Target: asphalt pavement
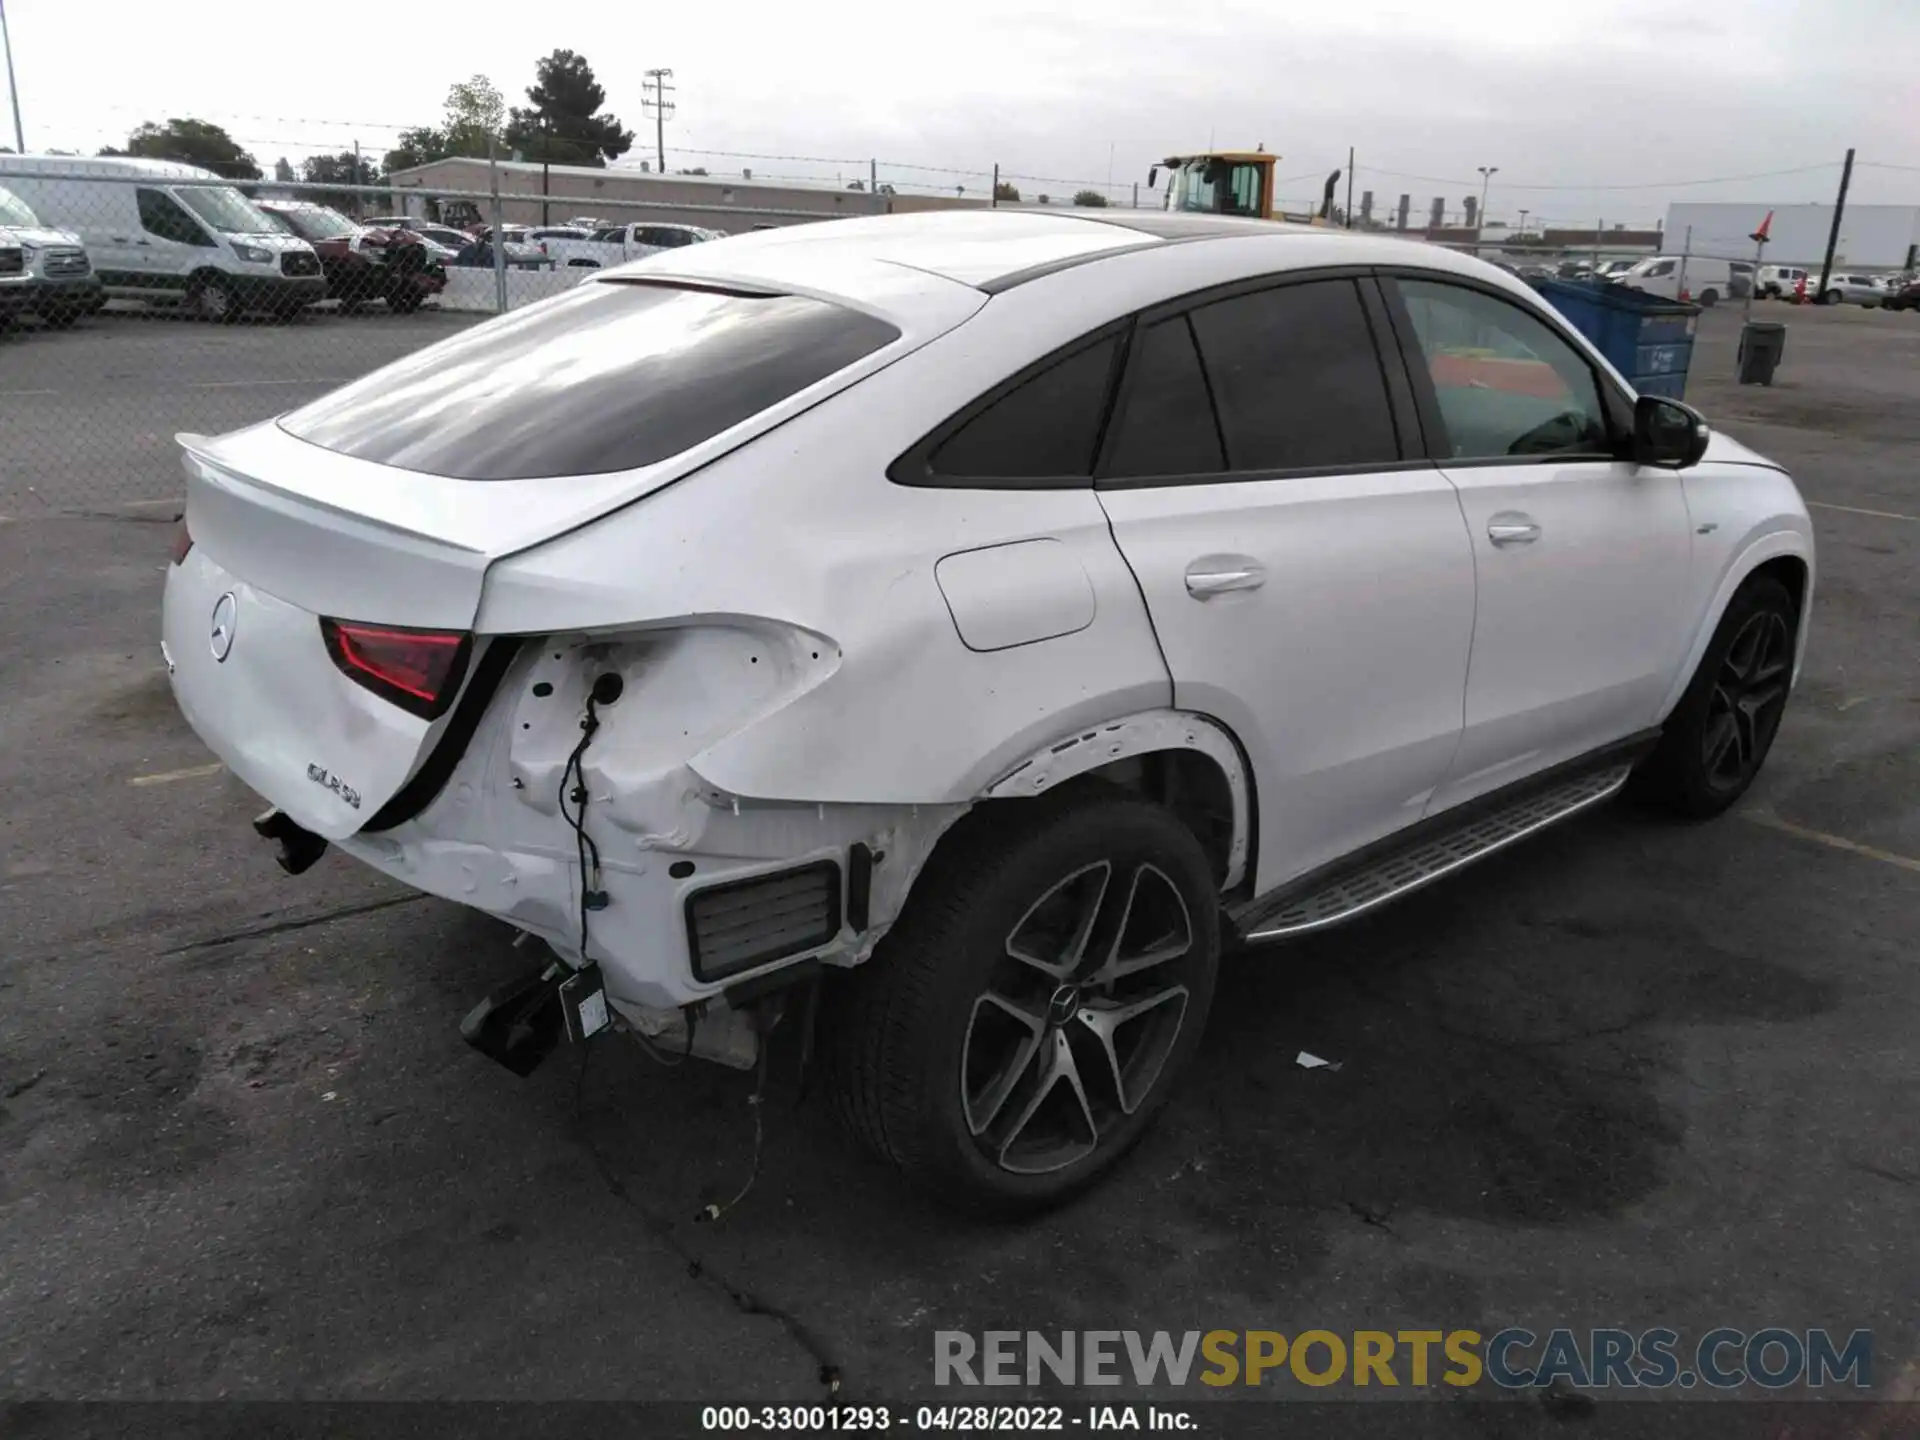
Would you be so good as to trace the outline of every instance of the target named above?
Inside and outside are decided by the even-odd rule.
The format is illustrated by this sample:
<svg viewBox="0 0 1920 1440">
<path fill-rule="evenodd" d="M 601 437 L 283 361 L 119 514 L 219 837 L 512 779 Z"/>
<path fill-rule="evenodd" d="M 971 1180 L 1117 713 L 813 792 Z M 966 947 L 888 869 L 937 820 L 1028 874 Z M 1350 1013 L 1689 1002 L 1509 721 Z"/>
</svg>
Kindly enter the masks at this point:
<svg viewBox="0 0 1920 1440">
<path fill-rule="evenodd" d="M 171 431 L 245 422 L 460 323 L 440 317 L 347 317 L 282 329 L 123 321 L 0 343 L 0 430 L 8 439 L 0 528 L 0 1016 L 0 1399 L 824 1400 L 954 1401 L 931 1384 L 935 1330 L 1642 1327 L 1873 1330 L 1876 1393 L 1913 1395 L 1920 1380 L 1920 1132 L 1913 1039 L 1920 1001 L 1920 452 L 1920 316 L 1768 308 L 1791 325 L 1785 367 L 1772 390 L 1732 385 L 1733 311 L 1706 315 L 1690 397 L 1733 434 L 1790 464 L 1813 506 L 1821 556 L 1808 668 L 1766 773 L 1735 813 L 1707 826 L 1672 826 L 1613 805 L 1343 930 L 1236 958 L 1225 972 L 1205 1048 L 1153 1134 L 1106 1185 L 1064 1212 L 1014 1227 L 960 1221 L 901 1188 L 782 1073 L 764 1113 L 766 1143 L 750 1195 L 716 1225 L 693 1217 L 747 1178 L 754 1143 L 750 1077 L 697 1065 L 666 1072 L 616 1038 L 517 1081 L 461 1044 L 458 1017 L 520 962 L 503 927 L 334 858 L 292 880 L 246 827 L 260 803 L 217 768 L 173 708 L 155 644 L 169 512 L 123 505 L 168 495 Z M 1431 1392 L 1385 1411 L 1430 1436 L 1571 1433 L 1537 1398 L 1472 1408 Z M 1256 1391 L 1316 1433 L 1381 1434 L 1381 1406 L 1302 1411 L 1327 1392 Z M 1602 1394 L 1589 1433 L 1693 1434 L 1665 1410 Z M 1846 1434 L 1894 1435 L 1886 1412 L 1858 1413 Z M 1301 1069 L 1302 1049 L 1340 1065 Z"/>
</svg>

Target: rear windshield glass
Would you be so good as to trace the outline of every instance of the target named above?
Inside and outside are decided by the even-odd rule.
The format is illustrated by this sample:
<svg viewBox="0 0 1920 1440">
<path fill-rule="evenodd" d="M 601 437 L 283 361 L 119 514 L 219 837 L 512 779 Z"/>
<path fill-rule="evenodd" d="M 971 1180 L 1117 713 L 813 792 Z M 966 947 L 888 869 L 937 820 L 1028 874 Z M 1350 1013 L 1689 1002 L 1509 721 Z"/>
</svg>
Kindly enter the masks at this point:
<svg viewBox="0 0 1920 1440">
<path fill-rule="evenodd" d="M 280 423 L 290 434 L 330 450 L 390 466 L 469 480 L 502 480 L 598 473 L 642 467 L 676 455 L 812 385 L 899 338 L 899 331 L 882 321 L 822 300 L 792 296 L 753 296 L 648 284 L 591 281 L 554 300 L 500 318 L 400 360 L 285 416 Z"/>
</svg>

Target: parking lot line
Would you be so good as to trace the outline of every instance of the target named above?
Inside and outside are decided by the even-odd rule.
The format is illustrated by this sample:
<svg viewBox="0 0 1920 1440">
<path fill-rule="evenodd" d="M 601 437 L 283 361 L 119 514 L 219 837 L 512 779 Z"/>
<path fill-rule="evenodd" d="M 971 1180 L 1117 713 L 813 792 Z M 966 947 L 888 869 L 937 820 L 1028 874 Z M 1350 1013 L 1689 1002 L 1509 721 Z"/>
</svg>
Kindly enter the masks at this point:
<svg viewBox="0 0 1920 1440">
<path fill-rule="evenodd" d="M 133 786 L 149 786 L 208 776 L 219 773 L 224 767 L 220 762 L 207 764 L 166 772 L 130 777 L 127 783 Z"/>
<path fill-rule="evenodd" d="M 1909 515 L 1821 502 L 1807 501 L 1808 508 L 1830 510 L 1870 517 L 1920 523 L 1920 516 Z"/>
<path fill-rule="evenodd" d="M 1833 849 L 1871 859 L 1920 874 L 1920 860 L 1860 843 L 1844 837 L 1798 825 L 1783 819 L 1764 807 L 1736 812 L 1751 822 L 1794 837 L 1820 844 Z"/>
</svg>

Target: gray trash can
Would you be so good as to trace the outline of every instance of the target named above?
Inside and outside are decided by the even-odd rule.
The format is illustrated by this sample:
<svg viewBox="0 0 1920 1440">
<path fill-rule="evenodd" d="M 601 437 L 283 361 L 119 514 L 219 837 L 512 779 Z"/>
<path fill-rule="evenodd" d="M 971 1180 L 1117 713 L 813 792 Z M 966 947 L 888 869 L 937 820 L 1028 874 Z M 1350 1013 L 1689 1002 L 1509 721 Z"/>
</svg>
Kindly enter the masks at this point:
<svg viewBox="0 0 1920 1440">
<path fill-rule="evenodd" d="M 1783 323 L 1749 321 L 1743 326 L 1738 351 L 1738 383 L 1771 385 L 1775 371 L 1783 356 L 1787 328 Z"/>
</svg>

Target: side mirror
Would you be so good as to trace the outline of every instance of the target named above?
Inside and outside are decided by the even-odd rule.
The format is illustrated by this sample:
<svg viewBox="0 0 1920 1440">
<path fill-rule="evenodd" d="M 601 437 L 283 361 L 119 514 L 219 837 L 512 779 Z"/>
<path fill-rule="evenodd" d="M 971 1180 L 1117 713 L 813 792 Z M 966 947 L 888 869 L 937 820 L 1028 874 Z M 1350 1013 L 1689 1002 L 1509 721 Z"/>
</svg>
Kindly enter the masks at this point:
<svg viewBox="0 0 1920 1440">
<path fill-rule="evenodd" d="M 1681 470 L 1697 464 L 1705 454 L 1710 438 L 1710 430 L 1705 420 L 1697 411 L 1679 401 L 1644 394 L 1636 399 L 1634 414 L 1632 457 L 1636 464 Z"/>
<path fill-rule="evenodd" d="M 1159 169 L 1158 165 L 1150 168 L 1149 177 L 1147 186 L 1150 191 L 1156 188 Z"/>
</svg>

